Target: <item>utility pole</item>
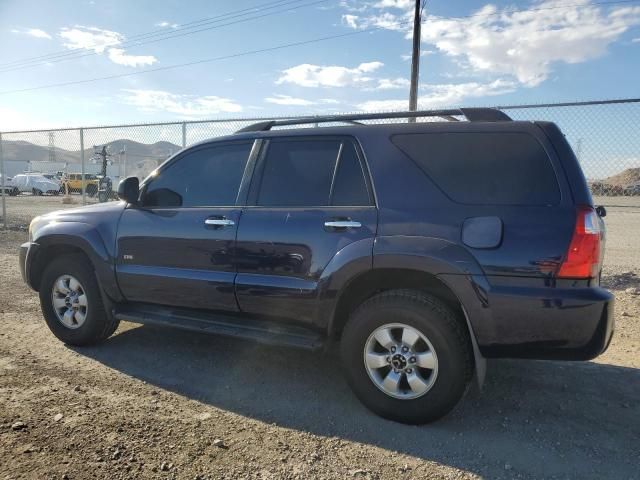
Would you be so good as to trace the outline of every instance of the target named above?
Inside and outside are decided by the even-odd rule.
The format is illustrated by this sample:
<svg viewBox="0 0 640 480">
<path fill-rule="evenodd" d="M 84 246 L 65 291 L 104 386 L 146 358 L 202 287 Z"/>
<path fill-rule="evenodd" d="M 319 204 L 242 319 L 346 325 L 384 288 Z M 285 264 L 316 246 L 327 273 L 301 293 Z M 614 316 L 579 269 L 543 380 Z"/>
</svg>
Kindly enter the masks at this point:
<svg viewBox="0 0 640 480">
<path fill-rule="evenodd" d="M 48 135 L 49 145 L 48 153 L 49 155 L 48 160 L 49 158 L 49 162 L 53 163 L 56 161 L 55 142 L 55 132 L 51 131 L 50 131 Z M 48 168 L 52 168 L 51 166 Z"/>
<path fill-rule="evenodd" d="M 413 49 L 412 54 L 411 77 L 409 108 L 410 111 L 417 111 L 418 89 L 420 53 L 421 31 L 421 0 L 415 0 L 414 20 L 413 31 Z M 415 118 L 410 118 L 409 122 L 415 122 Z"/>
</svg>

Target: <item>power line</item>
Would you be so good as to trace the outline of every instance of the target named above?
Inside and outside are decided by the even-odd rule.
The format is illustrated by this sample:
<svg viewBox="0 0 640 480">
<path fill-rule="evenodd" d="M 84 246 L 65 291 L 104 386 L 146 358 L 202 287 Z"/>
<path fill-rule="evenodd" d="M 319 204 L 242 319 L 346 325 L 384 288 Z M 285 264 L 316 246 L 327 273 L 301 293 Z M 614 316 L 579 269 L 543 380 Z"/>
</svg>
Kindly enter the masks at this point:
<svg viewBox="0 0 640 480">
<path fill-rule="evenodd" d="M 0 96 L 12 93 L 19 93 L 37 90 L 88 83 L 99 81 L 126 77 L 159 71 L 163 71 L 217 61 L 279 50 L 292 47 L 310 44 L 341 38 L 363 34 L 386 29 L 385 27 L 376 27 L 368 29 L 349 32 L 343 34 L 321 37 L 304 41 L 294 42 L 266 48 L 253 50 L 227 55 L 178 64 L 170 65 L 132 72 L 88 79 L 39 86 L 0 92 Z M 397 25 L 403 24 L 408 22 L 399 22 Z"/>
<path fill-rule="evenodd" d="M 166 32 L 164 37 L 139 41 L 137 43 L 131 42 L 125 42 L 108 46 L 105 48 L 118 48 L 125 47 L 130 48 L 166 40 L 190 35 L 201 32 L 258 19 L 311 6 L 328 1 L 329 0 L 315 0 L 313 2 L 292 6 L 279 10 L 233 21 L 225 23 L 189 31 L 175 31 Z M 60 56 L 56 59 L 47 60 L 36 63 L 26 64 L 7 67 L 4 68 L 0 67 L 0 73 L 4 73 L 27 68 L 83 58 L 84 57 L 97 55 L 99 53 L 92 51 L 78 54 L 74 51 L 72 55 Z M 294 0 L 298 2 L 302 0 Z"/>
<path fill-rule="evenodd" d="M 20 93 L 51 88 L 83 84 L 104 80 L 108 80 L 179 68 L 246 56 L 280 50 L 293 47 L 317 43 L 334 39 L 343 38 L 383 30 L 388 30 L 389 28 L 408 24 L 413 20 L 407 20 L 393 24 L 354 31 L 336 35 L 326 36 L 308 40 L 288 43 L 272 47 L 242 52 L 189 62 L 142 70 L 126 73 L 58 83 L 5 91 L 0 91 L 0 95 L 5 95 L 15 93 Z M 598 5 L 606 4 L 629 3 L 640 1 L 640 0 L 617 0 L 619 1 L 602 2 Z M 546 8 L 512 11 L 510 13 L 529 11 L 535 11 L 570 7 L 569 5 L 562 7 L 550 7 Z M 466 17 L 456 17 L 452 19 L 459 19 L 468 18 L 480 15 L 470 15 Z M 492 16 L 499 13 L 492 14 L 481 14 L 484 16 Z M 571 6 L 582 6 L 585 4 L 575 4 Z"/>
<path fill-rule="evenodd" d="M 146 37 L 161 35 L 196 27 L 228 17 L 239 16 L 233 14 L 242 14 L 256 12 L 270 8 L 276 8 L 288 4 L 298 2 L 304 0 L 277 0 L 247 8 L 233 11 L 222 14 L 193 21 L 178 25 L 174 30 L 158 29 L 130 36 L 127 40 L 117 46 L 123 46 L 136 40 L 142 39 Z M 16 60 L 0 64 L 0 67 L 7 67 L 12 65 L 25 63 L 75 54 L 78 51 L 84 51 L 85 47 L 77 47 L 70 50 L 64 50 L 34 57 Z M 106 45 L 113 47 L 114 45 Z"/>
<path fill-rule="evenodd" d="M 282 7 L 289 4 L 299 2 L 304 0 L 279 0 L 275 2 L 270 2 L 256 6 L 182 24 L 179 28 L 170 31 L 162 30 L 157 30 L 132 36 L 129 40 L 118 44 L 108 45 L 104 48 L 120 48 L 125 47 L 130 48 L 219 28 L 226 26 L 253 20 L 289 11 L 315 5 L 329 0 L 319 0 L 309 3 L 295 6 L 273 12 L 205 28 L 194 30 L 193 29 L 205 25 L 243 16 L 264 10 Z M 0 74 L 17 70 L 82 58 L 99 54 L 94 51 L 86 53 L 83 47 L 57 53 L 23 60 L 0 64 Z M 529 9 L 517 9 L 499 12 L 474 14 L 456 17 L 432 17 L 440 20 L 459 21 L 469 18 L 495 16 L 507 14 L 531 12 L 569 8 L 580 6 L 602 6 L 619 4 L 634 3 L 640 0 L 615 0 L 611 1 L 596 2 L 589 4 L 579 3 Z M 143 41 L 147 38 L 162 35 L 160 38 Z M 427 0 L 422 3 L 421 10 L 423 10 Z"/>
</svg>

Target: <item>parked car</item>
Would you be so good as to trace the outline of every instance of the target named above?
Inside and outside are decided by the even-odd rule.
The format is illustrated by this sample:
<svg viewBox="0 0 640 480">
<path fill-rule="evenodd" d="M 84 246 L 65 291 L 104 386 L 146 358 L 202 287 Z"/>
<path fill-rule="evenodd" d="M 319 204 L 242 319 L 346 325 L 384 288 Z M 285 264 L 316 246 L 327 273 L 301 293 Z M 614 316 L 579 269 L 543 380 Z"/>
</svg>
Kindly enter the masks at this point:
<svg viewBox="0 0 640 480">
<path fill-rule="evenodd" d="M 29 173 L 27 174 L 19 174 L 13 177 L 14 185 L 18 188 L 20 192 L 30 192 L 34 195 L 40 195 L 47 194 L 58 195 L 60 192 L 60 184 L 53 180 L 47 178 L 43 175 L 38 173 Z"/>
<path fill-rule="evenodd" d="M 63 190 L 64 188 L 65 182 L 70 193 L 81 193 L 84 184 L 85 191 L 91 198 L 98 193 L 99 185 L 99 180 L 97 176 L 98 175 L 85 173 L 83 178 L 83 173 L 73 173 L 66 175 L 62 182 Z"/>
<path fill-rule="evenodd" d="M 0 193 L 11 196 L 15 196 L 19 194 L 19 189 L 15 185 L 13 181 L 12 177 L 4 177 L 4 182 L 2 181 L 4 176 L 0 173 Z"/>
<path fill-rule="evenodd" d="M 629 196 L 636 196 L 640 195 L 640 183 L 636 184 L 634 184 L 626 187 L 624 190 L 624 195 Z"/>
<path fill-rule="evenodd" d="M 20 265 L 25 281 L 39 293 L 44 319 L 54 335 L 67 344 L 81 346 L 103 341 L 115 332 L 120 320 L 168 326 L 265 343 L 317 350 L 339 341 L 341 360 L 337 363 L 360 401 L 383 417 L 406 423 L 427 423 L 443 416 L 457 404 L 473 379 L 482 385 L 487 357 L 585 360 L 605 352 L 613 335 L 613 295 L 600 286 L 604 247 L 604 208 L 596 210 L 576 157 L 558 127 L 552 123 L 511 121 L 504 113 L 490 108 L 419 113 L 451 120 L 464 115 L 469 121 L 395 123 L 284 129 L 303 120 L 261 122 L 232 135 L 199 143 L 172 156 L 140 185 L 136 177 L 120 182 L 119 197 L 124 200 L 48 214 L 32 220 L 28 241 L 20 248 Z M 367 114 L 312 119 L 316 123 L 408 116 L 407 112 L 396 115 Z M 229 358 L 229 367 L 244 358 Z"/>
</svg>

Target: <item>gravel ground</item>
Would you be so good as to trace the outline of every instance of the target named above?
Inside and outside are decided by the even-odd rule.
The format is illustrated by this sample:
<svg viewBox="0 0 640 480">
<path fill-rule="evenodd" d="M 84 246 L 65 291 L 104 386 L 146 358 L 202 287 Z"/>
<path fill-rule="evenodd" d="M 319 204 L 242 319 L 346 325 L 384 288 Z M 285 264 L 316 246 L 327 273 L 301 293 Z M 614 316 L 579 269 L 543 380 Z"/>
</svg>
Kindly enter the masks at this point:
<svg viewBox="0 0 640 480">
<path fill-rule="evenodd" d="M 607 255 L 604 283 L 616 293 L 616 332 L 609 351 L 594 361 L 581 363 L 503 360 L 489 361 L 487 382 L 482 392 L 471 391 L 449 417 L 428 426 L 413 427 L 396 424 L 374 416 L 358 403 L 341 377 L 338 358 L 290 350 L 261 347 L 230 340 L 122 323 L 115 335 L 102 346 L 78 349 L 64 346 L 51 335 L 42 321 L 36 295 L 24 286 L 19 277 L 16 249 L 26 236 L 23 231 L 0 231 L 0 315 L 3 327 L 0 333 L 0 479 L 169 478 L 191 479 L 226 478 L 392 478 L 396 479 L 539 478 L 640 478 L 638 458 L 640 439 L 640 327 L 640 297 L 630 291 L 640 286 L 640 207 L 609 207 Z"/>
</svg>

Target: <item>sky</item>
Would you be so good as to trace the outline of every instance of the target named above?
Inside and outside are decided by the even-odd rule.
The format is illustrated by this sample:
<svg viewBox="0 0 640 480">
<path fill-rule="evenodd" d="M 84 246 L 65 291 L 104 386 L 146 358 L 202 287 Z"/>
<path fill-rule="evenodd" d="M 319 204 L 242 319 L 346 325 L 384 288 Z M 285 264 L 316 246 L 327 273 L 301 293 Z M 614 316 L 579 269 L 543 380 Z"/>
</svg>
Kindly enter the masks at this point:
<svg viewBox="0 0 640 480">
<path fill-rule="evenodd" d="M 90 125 L 360 111 L 406 109 L 408 105 L 413 0 L 190 0 L 75 0 L 42 1 L 0 0 L 0 131 Z M 423 14 L 419 95 L 419 107 L 500 105 L 638 97 L 640 81 L 640 0 L 455 1 L 427 0 Z"/>
</svg>

